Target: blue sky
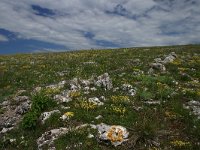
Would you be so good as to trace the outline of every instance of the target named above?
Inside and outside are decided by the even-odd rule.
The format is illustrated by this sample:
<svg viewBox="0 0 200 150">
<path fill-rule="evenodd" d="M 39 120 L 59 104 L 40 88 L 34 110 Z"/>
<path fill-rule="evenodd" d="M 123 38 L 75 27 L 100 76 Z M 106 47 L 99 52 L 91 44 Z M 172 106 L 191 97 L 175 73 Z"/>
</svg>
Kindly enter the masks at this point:
<svg viewBox="0 0 200 150">
<path fill-rule="evenodd" d="M 195 44 L 200 42 L 200 0 L 148 0 L 144 1 L 138 0 L 100 0 L 98 1 L 92 0 L 22 0 L 18 1 L 14 0 L 0 0 L 0 54 L 27 53 L 32 52 L 57 51 L 87 49 L 117 48 L 120 47 L 130 47 L 168 45 Z"/>
</svg>

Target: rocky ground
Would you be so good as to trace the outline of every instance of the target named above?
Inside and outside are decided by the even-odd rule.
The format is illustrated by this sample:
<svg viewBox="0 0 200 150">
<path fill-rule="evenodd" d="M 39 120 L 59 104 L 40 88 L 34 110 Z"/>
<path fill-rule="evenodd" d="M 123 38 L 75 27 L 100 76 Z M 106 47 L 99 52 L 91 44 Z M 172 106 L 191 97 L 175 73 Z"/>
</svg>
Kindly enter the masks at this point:
<svg viewBox="0 0 200 150">
<path fill-rule="evenodd" d="M 199 140 L 200 134 L 200 85 L 199 81 L 200 73 L 200 46 L 196 45 L 190 45 L 188 46 L 182 46 L 120 49 L 116 50 L 102 50 L 84 51 L 60 53 L 38 54 L 27 54 L 4 56 L 0 56 L 0 149 L 91 149 L 149 149 L 153 150 L 162 149 L 200 149 L 200 144 Z"/>
</svg>

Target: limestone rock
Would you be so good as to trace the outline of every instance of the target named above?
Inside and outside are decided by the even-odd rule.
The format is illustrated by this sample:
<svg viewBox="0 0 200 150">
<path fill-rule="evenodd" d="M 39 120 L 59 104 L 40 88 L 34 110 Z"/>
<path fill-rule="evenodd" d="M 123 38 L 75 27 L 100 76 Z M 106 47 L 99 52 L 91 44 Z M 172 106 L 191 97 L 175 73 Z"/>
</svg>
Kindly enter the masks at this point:
<svg viewBox="0 0 200 150">
<path fill-rule="evenodd" d="M 74 78 L 74 79 L 70 81 L 70 90 L 76 91 L 81 89 L 81 85 L 78 83 L 80 82 L 78 78 Z"/>
<path fill-rule="evenodd" d="M 100 119 L 101 117 L 102 119 L 102 115 L 97 115 L 99 116 L 95 117 L 96 120 Z"/>
<path fill-rule="evenodd" d="M 16 113 L 22 115 L 26 113 L 31 107 L 31 102 L 29 101 L 27 101 L 22 103 L 18 106 L 17 107 L 15 110 Z"/>
<path fill-rule="evenodd" d="M 144 101 L 145 104 L 152 105 L 158 105 L 156 104 L 160 105 L 162 103 L 159 101 L 154 100 L 156 101 L 153 100 L 150 100 L 148 101 Z"/>
<path fill-rule="evenodd" d="M 58 101 L 57 103 L 67 103 L 73 100 L 67 95 L 67 96 L 60 95 L 56 95 L 55 94 L 54 99 Z"/>
<path fill-rule="evenodd" d="M 27 96 L 17 96 L 12 99 L 17 102 L 22 102 L 30 100 L 29 99 L 29 97 Z"/>
<path fill-rule="evenodd" d="M 135 96 L 136 92 L 136 91 L 135 87 L 134 89 L 132 85 L 128 84 L 123 84 L 121 88 L 123 91 L 127 91 L 129 95 L 130 93 L 131 96 Z"/>
<path fill-rule="evenodd" d="M 113 88 L 112 82 L 110 78 L 108 73 L 104 73 L 104 74 L 98 77 L 97 78 L 97 82 L 96 80 L 95 84 L 100 87 L 104 87 L 106 89 L 104 90 L 109 90 Z"/>
<path fill-rule="evenodd" d="M 89 98 L 88 101 L 95 104 L 95 105 L 100 106 L 105 104 L 98 99 L 100 98 L 94 97 L 93 98 Z"/>
<path fill-rule="evenodd" d="M 163 64 L 166 64 L 174 61 L 177 57 L 178 56 L 174 53 L 176 52 L 172 52 L 163 60 Z"/>
<path fill-rule="evenodd" d="M 57 89 L 63 88 L 66 83 L 65 79 L 64 81 L 61 81 L 57 84 L 53 84 L 46 86 L 46 88 Z"/>
<path fill-rule="evenodd" d="M 69 129 L 67 128 L 66 128 L 60 127 L 62 128 L 54 129 L 53 129 L 44 133 L 45 134 L 41 134 L 43 135 L 37 139 L 37 143 L 38 147 L 39 150 L 42 150 L 42 148 L 44 145 L 48 145 L 50 149 L 51 148 L 55 148 L 54 145 L 54 140 L 55 140 L 61 136 L 67 133 L 68 131 L 69 133 Z"/>
<path fill-rule="evenodd" d="M 39 116 L 41 117 L 39 117 L 42 123 L 43 124 L 44 124 L 46 120 L 50 118 L 52 114 L 57 113 L 62 113 L 58 110 L 54 110 L 49 112 L 44 112 Z"/>
<path fill-rule="evenodd" d="M 150 66 L 151 68 L 157 70 L 162 71 L 166 71 L 166 67 L 161 63 L 151 63 Z"/>
<path fill-rule="evenodd" d="M 184 105 L 185 110 L 186 109 L 192 110 L 191 111 L 191 113 L 197 116 L 198 119 L 200 119 L 200 102 L 198 101 L 192 100 L 188 102 L 186 103 L 188 104 Z"/>
<path fill-rule="evenodd" d="M 1 134 L 2 132 L 2 134 L 6 133 L 14 128 L 12 127 L 8 128 L 3 128 L 0 133 Z"/>
</svg>

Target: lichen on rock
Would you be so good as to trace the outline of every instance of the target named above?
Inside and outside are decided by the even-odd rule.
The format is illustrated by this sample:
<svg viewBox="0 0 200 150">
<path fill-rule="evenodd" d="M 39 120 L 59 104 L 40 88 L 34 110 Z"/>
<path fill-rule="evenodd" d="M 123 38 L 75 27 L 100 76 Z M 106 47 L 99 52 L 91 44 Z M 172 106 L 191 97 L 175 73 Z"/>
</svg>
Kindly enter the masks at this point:
<svg viewBox="0 0 200 150">
<path fill-rule="evenodd" d="M 112 125 L 112 126 L 102 123 L 96 126 L 98 130 L 99 134 L 98 139 L 101 141 L 107 142 L 108 141 L 113 145 L 116 147 L 116 146 L 120 145 L 124 142 L 128 140 L 127 137 L 128 139 L 129 132 L 125 129 L 127 128 L 117 125 Z"/>
</svg>

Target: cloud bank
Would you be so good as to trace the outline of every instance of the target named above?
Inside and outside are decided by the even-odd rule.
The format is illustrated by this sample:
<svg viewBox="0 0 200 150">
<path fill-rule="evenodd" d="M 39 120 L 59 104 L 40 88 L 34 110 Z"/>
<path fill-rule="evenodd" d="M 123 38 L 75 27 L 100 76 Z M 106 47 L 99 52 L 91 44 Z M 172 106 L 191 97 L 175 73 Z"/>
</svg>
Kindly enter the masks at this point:
<svg viewBox="0 0 200 150">
<path fill-rule="evenodd" d="M 42 41 L 64 46 L 67 49 L 81 49 L 126 47 L 141 46 L 172 45 L 195 43 L 200 43 L 200 0 L 150 0 L 146 1 L 136 0 L 102 0 L 98 1 L 90 0 L 41 0 L 22 0 L 18 1 L 14 0 L 0 0 L 0 29 L 3 29 L 15 34 L 16 38 L 14 39 L 22 39 Z M 4 35 L 0 35 L 0 41 L 7 41 L 8 39 L 6 34 Z"/>
<path fill-rule="evenodd" d="M 3 35 L 0 35 L 0 42 L 4 42 L 8 41 L 7 37 Z"/>
</svg>

